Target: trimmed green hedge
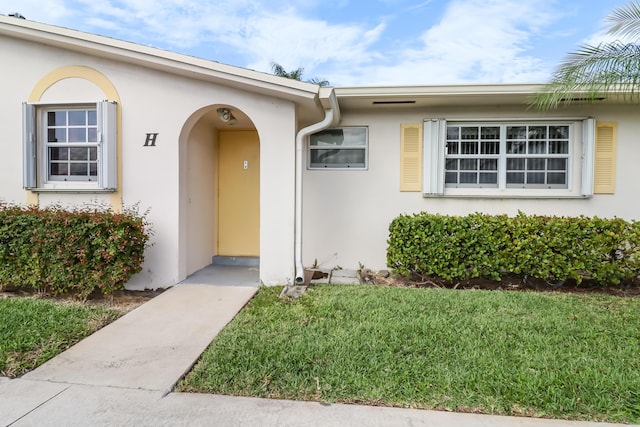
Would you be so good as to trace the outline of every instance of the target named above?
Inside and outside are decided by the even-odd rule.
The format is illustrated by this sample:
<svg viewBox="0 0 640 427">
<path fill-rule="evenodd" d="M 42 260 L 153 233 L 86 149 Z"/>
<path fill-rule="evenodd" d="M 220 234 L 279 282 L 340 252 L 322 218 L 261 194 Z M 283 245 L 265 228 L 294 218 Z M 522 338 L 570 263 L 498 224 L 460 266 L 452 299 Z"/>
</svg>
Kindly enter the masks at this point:
<svg viewBox="0 0 640 427">
<path fill-rule="evenodd" d="M 97 288 L 106 294 L 122 289 L 131 276 L 141 270 L 149 235 L 144 217 L 134 212 L 115 213 L 88 209 L 66 210 L 59 207 L 52 207 L 47 209 L 29 208 L 0 204 L 0 289 L 9 285 L 28 290 L 34 290 L 57 294 L 69 293 L 84 299 Z"/>
<path fill-rule="evenodd" d="M 390 235 L 388 242 L 387 263 L 395 272 L 405 275 L 416 274 L 440 277 L 449 280 L 469 279 L 480 277 L 499 280 L 507 274 L 517 274 L 552 281 L 575 279 L 578 284 L 584 279 L 589 279 L 603 285 L 637 281 L 640 271 L 640 222 L 613 218 L 527 216 L 521 213 L 514 217 L 503 215 L 494 216 L 477 213 L 462 217 L 421 213 L 412 215 L 402 215 L 394 219 L 389 227 Z"/>
</svg>

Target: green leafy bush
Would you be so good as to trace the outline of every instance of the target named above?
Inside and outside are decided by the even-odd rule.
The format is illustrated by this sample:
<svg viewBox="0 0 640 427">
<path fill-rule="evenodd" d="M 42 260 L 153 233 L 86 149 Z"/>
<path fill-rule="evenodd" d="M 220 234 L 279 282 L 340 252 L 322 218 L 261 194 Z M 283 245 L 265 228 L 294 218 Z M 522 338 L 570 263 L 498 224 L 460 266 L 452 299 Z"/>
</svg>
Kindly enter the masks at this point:
<svg viewBox="0 0 640 427">
<path fill-rule="evenodd" d="M 131 276 L 141 270 L 149 234 L 144 216 L 131 211 L 120 213 L 86 209 L 67 210 L 57 207 L 42 209 L 0 204 L 0 288 L 10 285 L 23 289 L 42 291 L 55 294 L 70 293 L 84 299 L 97 288 L 106 294 L 122 289 Z"/>
<path fill-rule="evenodd" d="M 389 227 L 390 235 L 388 242 L 387 263 L 396 272 L 406 275 L 415 274 L 435 276 L 450 280 L 468 279 L 480 277 L 499 280 L 507 274 L 518 274 L 550 281 L 562 281 L 573 278 L 578 284 L 585 278 L 601 284 L 618 284 L 637 280 L 640 273 L 640 222 L 634 221 L 629 222 L 618 218 L 608 219 L 603 218 L 530 216 L 519 213 L 516 217 L 486 215 L 477 213 L 462 217 L 420 213 L 412 215 L 402 215 L 394 219 Z"/>
</svg>

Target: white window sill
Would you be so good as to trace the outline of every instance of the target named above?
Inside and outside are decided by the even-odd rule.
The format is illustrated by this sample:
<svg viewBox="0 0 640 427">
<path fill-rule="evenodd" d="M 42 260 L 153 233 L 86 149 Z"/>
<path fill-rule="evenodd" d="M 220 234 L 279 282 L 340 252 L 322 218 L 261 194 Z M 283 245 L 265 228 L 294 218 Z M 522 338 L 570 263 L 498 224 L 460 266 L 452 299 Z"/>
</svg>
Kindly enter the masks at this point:
<svg viewBox="0 0 640 427">
<path fill-rule="evenodd" d="M 47 192 L 54 193 L 112 193 L 116 191 L 115 189 L 108 189 L 100 188 L 95 185 L 80 185 L 76 186 L 66 185 L 56 185 L 54 186 L 50 186 L 34 188 L 26 188 L 30 191 L 40 193 L 38 192 L 47 193 Z"/>
<path fill-rule="evenodd" d="M 369 169 L 366 167 L 359 166 L 349 167 L 344 166 L 342 167 L 322 167 L 315 166 L 311 167 L 308 167 L 307 170 L 314 171 L 366 171 Z"/>
<path fill-rule="evenodd" d="M 566 189 L 518 189 L 510 188 L 506 189 L 488 188 L 445 188 L 444 194 L 433 194 L 423 193 L 423 197 L 428 198 L 448 197 L 471 198 L 493 198 L 497 199 L 514 198 L 547 199 L 566 199 L 570 198 L 585 199 L 592 197 L 583 195 L 578 191 L 573 191 Z"/>
</svg>

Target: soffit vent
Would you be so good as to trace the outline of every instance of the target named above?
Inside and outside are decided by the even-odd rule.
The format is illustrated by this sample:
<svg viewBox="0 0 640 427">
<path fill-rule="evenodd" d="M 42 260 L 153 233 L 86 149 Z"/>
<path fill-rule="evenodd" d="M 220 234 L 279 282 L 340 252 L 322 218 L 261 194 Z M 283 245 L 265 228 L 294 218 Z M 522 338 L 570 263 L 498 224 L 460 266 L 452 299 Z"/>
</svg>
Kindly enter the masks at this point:
<svg viewBox="0 0 640 427">
<path fill-rule="evenodd" d="M 391 105 L 410 104 L 414 104 L 417 102 L 414 100 L 397 100 L 395 101 L 391 100 L 389 101 L 373 101 L 374 106 L 375 105 Z"/>
<path fill-rule="evenodd" d="M 586 97 L 575 97 L 571 98 L 564 98 L 560 99 L 560 102 L 573 102 L 592 101 L 601 101 L 605 100 L 605 97 L 596 97 L 592 98 Z"/>
</svg>

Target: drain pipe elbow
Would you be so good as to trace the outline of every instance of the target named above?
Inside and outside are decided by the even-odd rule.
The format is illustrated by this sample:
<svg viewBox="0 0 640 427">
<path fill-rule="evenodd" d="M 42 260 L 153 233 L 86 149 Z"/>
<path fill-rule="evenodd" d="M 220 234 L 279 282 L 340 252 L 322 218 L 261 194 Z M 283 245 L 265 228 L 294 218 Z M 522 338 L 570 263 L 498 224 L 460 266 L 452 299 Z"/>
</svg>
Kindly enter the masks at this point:
<svg viewBox="0 0 640 427">
<path fill-rule="evenodd" d="M 339 115 L 339 109 L 334 92 L 330 97 L 330 108 L 325 109 L 325 116 L 322 121 L 306 127 L 299 131 L 296 136 L 295 173 L 295 246 L 294 250 L 295 254 L 295 285 L 301 285 L 304 283 L 304 267 L 302 263 L 302 186 L 303 162 L 304 144 L 307 137 L 311 134 L 330 127 Z"/>
</svg>

